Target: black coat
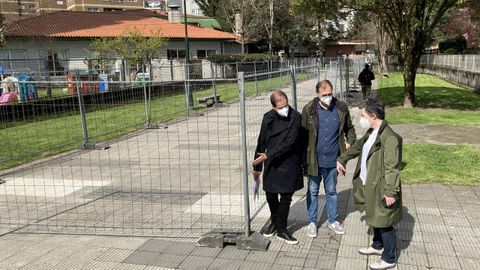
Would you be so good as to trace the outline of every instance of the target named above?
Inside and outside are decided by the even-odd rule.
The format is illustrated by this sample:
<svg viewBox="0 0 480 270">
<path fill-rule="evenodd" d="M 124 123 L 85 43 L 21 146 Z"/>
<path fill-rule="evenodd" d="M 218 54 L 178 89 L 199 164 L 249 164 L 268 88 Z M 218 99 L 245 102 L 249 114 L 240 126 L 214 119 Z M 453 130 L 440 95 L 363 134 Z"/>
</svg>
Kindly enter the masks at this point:
<svg viewBox="0 0 480 270">
<path fill-rule="evenodd" d="M 304 133 L 301 124 L 301 114 L 290 107 L 288 117 L 281 117 L 274 109 L 264 114 L 255 154 L 256 159 L 259 153 L 266 153 L 267 159 L 264 163 L 254 167 L 254 171 L 262 171 L 263 166 L 263 190 L 270 193 L 291 193 L 303 188 L 303 172 L 301 166 L 303 147 L 304 142 L 302 138 Z"/>
</svg>

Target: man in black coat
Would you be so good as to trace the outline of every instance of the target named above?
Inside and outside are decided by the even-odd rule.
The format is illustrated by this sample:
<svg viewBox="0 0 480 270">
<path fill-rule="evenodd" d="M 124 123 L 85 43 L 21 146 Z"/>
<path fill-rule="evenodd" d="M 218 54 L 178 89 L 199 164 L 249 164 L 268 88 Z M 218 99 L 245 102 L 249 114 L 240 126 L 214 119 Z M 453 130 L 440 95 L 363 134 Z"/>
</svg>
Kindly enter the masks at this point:
<svg viewBox="0 0 480 270">
<path fill-rule="evenodd" d="M 287 221 L 292 197 L 294 192 L 303 188 L 303 172 L 301 166 L 303 146 L 302 139 L 301 114 L 288 105 L 288 99 L 285 93 L 281 91 L 276 91 L 271 94 L 270 99 L 273 109 L 264 114 L 254 159 L 252 163 L 254 167 L 253 175 L 254 179 L 258 179 L 263 168 L 263 186 L 271 214 L 271 223 L 264 232 L 264 236 L 270 237 L 277 233 L 277 238 L 285 241 L 289 244 L 298 244 L 298 241 L 287 231 Z"/>
<path fill-rule="evenodd" d="M 363 96 L 363 98 L 365 101 L 370 94 L 372 85 L 372 80 L 375 80 L 375 77 L 372 71 L 372 69 L 371 65 L 367 63 L 364 68 L 362 72 L 359 74 L 358 79 L 361 85 L 362 92 Z"/>
</svg>

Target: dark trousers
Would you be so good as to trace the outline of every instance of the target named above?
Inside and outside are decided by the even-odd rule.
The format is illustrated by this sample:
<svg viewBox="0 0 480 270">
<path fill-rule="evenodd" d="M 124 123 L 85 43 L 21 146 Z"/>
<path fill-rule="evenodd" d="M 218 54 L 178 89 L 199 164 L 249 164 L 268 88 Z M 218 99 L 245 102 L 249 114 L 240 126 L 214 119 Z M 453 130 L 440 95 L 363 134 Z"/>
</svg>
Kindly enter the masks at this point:
<svg viewBox="0 0 480 270">
<path fill-rule="evenodd" d="M 395 231 L 393 227 L 381 228 L 377 228 L 373 228 L 374 235 L 373 240 L 372 247 L 376 249 L 384 249 L 381 259 L 388 263 L 395 263 L 396 257 L 396 235 Z"/>
<path fill-rule="evenodd" d="M 276 225 L 277 232 L 285 232 L 287 229 L 287 222 L 291 203 L 292 199 L 293 193 L 272 193 L 266 192 L 266 197 L 269 207 L 271 214 L 271 222 Z"/>
</svg>

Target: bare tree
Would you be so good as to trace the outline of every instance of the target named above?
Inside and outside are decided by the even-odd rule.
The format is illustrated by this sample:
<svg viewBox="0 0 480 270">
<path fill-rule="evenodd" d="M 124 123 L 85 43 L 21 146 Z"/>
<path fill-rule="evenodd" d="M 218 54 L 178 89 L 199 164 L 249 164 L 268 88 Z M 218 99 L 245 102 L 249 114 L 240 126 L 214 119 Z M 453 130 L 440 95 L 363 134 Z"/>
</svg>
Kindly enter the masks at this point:
<svg viewBox="0 0 480 270">
<path fill-rule="evenodd" d="M 375 48 L 377 52 L 376 55 L 378 63 L 379 73 L 384 74 L 388 73 L 387 62 L 387 51 L 392 47 L 392 42 L 387 33 L 385 29 L 384 22 L 377 17 L 376 15 L 368 13 L 367 16 L 359 16 L 361 21 L 360 26 L 356 35 L 354 36 L 357 38 L 364 39 L 374 44 Z"/>
<path fill-rule="evenodd" d="M 4 18 L 2 14 L 0 14 L 0 46 L 3 46 L 5 43 L 5 39 L 6 25 L 4 23 Z"/>
</svg>

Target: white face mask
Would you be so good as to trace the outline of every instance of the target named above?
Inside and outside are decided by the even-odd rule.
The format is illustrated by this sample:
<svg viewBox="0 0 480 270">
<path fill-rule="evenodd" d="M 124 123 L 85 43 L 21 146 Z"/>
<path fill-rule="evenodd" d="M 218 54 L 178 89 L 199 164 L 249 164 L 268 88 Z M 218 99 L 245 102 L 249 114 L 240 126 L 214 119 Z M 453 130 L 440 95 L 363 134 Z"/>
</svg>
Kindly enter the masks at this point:
<svg viewBox="0 0 480 270">
<path fill-rule="evenodd" d="M 370 122 L 366 118 L 362 116 L 359 123 L 360 125 L 363 129 L 367 129 L 367 130 L 371 128 L 371 126 Z"/>
<path fill-rule="evenodd" d="M 323 97 L 320 99 L 322 103 L 327 104 L 325 105 L 330 106 L 331 102 L 333 98 L 332 96 L 327 96 Z"/>
<path fill-rule="evenodd" d="M 277 110 L 277 113 L 281 116 L 286 117 L 288 116 L 289 108 L 290 107 L 286 106 L 282 108 Z"/>
</svg>

